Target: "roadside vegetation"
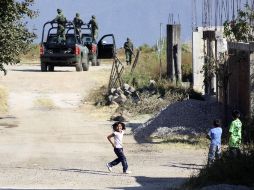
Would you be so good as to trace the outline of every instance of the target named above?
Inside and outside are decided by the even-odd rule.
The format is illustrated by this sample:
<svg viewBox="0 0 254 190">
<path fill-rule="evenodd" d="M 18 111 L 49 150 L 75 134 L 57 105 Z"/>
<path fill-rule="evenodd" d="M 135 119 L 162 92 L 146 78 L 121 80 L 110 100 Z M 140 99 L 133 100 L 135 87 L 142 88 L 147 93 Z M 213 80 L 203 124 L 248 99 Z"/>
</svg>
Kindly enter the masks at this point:
<svg viewBox="0 0 254 190">
<path fill-rule="evenodd" d="M 29 31 L 27 27 L 27 23 L 25 22 L 25 18 L 32 19 L 36 17 L 38 13 L 30 9 L 34 2 L 34 0 L 21 0 L 19 1 L 1 1 L 0 12 L 0 42 L 1 46 L 0 63 L 0 71 L 3 71 L 6 75 L 5 65 L 11 64 L 15 64 L 20 62 L 20 55 L 26 53 L 29 49 L 29 45 L 32 43 L 36 36 L 33 32 Z"/>
<path fill-rule="evenodd" d="M 7 112 L 8 110 L 8 95 L 7 91 L 4 87 L 0 86 L 0 114 L 3 114 Z"/>
<path fill-rule="evenodd" d="M 191 88 L 180 85 L 167 79 L 166 72 L 166 47 L 163 48 L 161 56 L 161 66 L 160 63 L 159 57 L 156 47 L 150 46 L 146 44 L 140 46 L 139 49 L 141 53 L 136 66 L 133 72 L 131 72 L 131 66 L 126 66 L 125 63 L 125 55 L 123 49 L 118 49 L 117 56 L 122 62 L 125 66 L 124 70 L 122 77 L 124 82 L 135 88 L 139 95 L 140 101 L 138 103 L 131 98 L 128 98 L 126 102 L 122 104 L 119 104 L 117 110 L 116 108 L 116 113 L 122 113 L 126 111 L 132 116 L 140 115 L 145 114 L 155 114 L 168 105 L 173 103 L 177 101 L 181 101 L 185 99 L 192 98 L 203 100 L 201 94 L 194 91 Z M 189 44 L 182 44 L 182 67 L 183 79 L 188 82 L 192 81 L 192 57 L 191 48 Z M 107 87 L 103 87 L 95 91 L 90 95 L 88 99 L 96 103 L 96 105 L 103 105 L 101 106 L 109 105 L 107 94 Z M 150 86 L 151 81 L 155 82 L 152 91 Z"/>
<path fill-rule="evenodd" d="M 29 51 L 25 53 L 20 55 L 21 62 L 24 63 L 30 63 L 28 64 L 35 62 L 39 62 L 39 55 L 40 49 L 38 44 L 31 44 L 29 47 Z"/>
<path fill-rule="evenodd" d="M 196 176 L 192 176 L 187 182 L 184 186 L 184 189 L 197 189 L 201 188 L 205 186 L 221 184 L 243 185 L 253 187 L 254 178 L 253 174 L 254 170 L 254 149 L 253 145 L 246 145 L 242 151 L 242 153 L 239 157 L 235 158 L 230 157 L 227 151 L 224 152 L 221 159 L 217 160 L 210 166 L 206 166 L 200 170 L 200 171 Z"/>
</svg>

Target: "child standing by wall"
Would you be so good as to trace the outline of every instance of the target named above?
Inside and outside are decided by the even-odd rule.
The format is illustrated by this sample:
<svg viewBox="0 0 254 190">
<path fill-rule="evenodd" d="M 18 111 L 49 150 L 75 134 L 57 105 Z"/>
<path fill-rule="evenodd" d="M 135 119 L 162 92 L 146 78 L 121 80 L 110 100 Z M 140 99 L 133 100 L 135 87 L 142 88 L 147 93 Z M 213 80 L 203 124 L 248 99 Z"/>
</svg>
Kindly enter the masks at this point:
<svg viewBox="0 0 254 190">
<path fill-rule="evenodd" d="M 215 119 L 213 122 L 213 126 L 210 130 L 207 135 L 207 138 L 211 140 L 208 156 L 208 165 L 212 165 L 211 164 L 215 159 L 216 158 L 220 158 L 221 156 L 221 137 L 222 133 L 221 122 L 219 119 Z"/>
<path fill-rule="evenodd" d="M 123 151 L 123 145 L 122 141 L 124 133 L 125 128 L 125 124 L 121 122 L 117 122 L 113 124 L 113 128 L 114 132 L 111 134 L 107 136 L 107 138 L 112 145 L 114 149 L 114 151 L 117 156 L 117 158 L 111 162 L 107 163 L 106 165 L 108 169 L 111 173 L 112 170 L 112 167 L 120 163 L 121 161 L 123 168 L 123 173 L 125 174 L 129 174 L 132 172 L 128 170 L 127 158 L 126 160 L 126 158 Z M 114 143 L 112 142 L 112 138 L 114 138 Z"/>
<path fill-rule="evenodd" d="M 229 134 L 230 132 L 229 145 L 229 152 L 231 156 L 232 157 L 236 157 L 240 155 L 240 151 L 241 137 L 242 123 L 239 118 L 240 118 L 240 112 L 238 110 L 234 110 L 232 113 L 232 116 L 233 120 L 230 125 Z"/>
</svg>

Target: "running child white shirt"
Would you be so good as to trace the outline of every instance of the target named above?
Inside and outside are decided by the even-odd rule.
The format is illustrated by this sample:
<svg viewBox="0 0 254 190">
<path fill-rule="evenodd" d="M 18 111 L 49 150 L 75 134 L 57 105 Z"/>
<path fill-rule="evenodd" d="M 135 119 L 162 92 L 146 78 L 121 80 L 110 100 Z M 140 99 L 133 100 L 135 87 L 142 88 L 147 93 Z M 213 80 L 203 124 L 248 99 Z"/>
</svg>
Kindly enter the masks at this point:
<svg viewBox="0 0 254 190">
<path fill-rule="evenodd" d="M 122 143 L 122 141 L 124 132 L 122 129 L 122 132 L 116 132 L 118 131 L 113 132 L 114 136 L 114 140 L 115 148 L 123 148 Z"/>
</svg>

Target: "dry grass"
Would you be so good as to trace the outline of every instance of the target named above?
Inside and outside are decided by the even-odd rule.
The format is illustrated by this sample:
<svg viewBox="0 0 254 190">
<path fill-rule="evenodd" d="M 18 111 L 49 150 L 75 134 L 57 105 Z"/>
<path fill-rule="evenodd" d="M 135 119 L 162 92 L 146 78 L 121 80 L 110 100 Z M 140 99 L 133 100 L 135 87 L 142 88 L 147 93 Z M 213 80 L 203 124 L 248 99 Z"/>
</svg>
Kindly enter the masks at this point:
<svg viewBox="0 0 254 190">
<path fill-rule="evenodd" d="M 35 100 L 34 99 L 34 103 L 35 107 L 47 109 L 51 109 L 55 108 L 55 104 L 54 103 L 51 99 L 47 98 L 39 98 Z"/>
<path fill-rule="evenodd" d="M 33 46 L 32 44 L 30 49 L 26 54 L 22 55 L 21 56 L 21 62 L 24 63 L 28 63 L 30 64 L 35 62 L 39 62 L 40 50 L 40 48 L 38 44 L 34 44 Z"/>
<path fill-rule="evenodd" d="M 0 113 L 6 113 L 8 110 L 8 93 L 6 89 L 4 87 L 0 86 Z"/>
</svg>

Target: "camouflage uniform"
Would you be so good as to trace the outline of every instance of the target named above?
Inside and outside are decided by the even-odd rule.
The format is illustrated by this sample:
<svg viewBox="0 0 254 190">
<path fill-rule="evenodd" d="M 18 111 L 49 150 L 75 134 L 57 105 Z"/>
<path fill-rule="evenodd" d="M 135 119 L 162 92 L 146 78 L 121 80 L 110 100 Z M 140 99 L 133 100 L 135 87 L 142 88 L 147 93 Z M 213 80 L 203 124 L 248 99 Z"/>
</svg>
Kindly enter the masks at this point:
<svg viewBox="0 0 254 190">
<path fill-rule="evenodd" d="M 65 35 L 65 25 L 67 22 L 67 20 L 65 16 L 63 15 L 62 10 L 58 9 L 57 10 L 58 14 L 54 20 L 51 22 L 57 22 L 58 24 L 57 32 L 58 40 L 59 43 L 66 40 Z"/>
<path fill-rule="evenodd" d="M 81 18 L 80 17 L 79 13 L 76 13 L 76 16 L 73 21 L 74 25 L 76 29 L 76 34 L 79 35 L 80 35 L 81 31 L 81 26 L 84 24 Z"/>
<path fill-rule="evenodd" d="M 91 28 L 92 32 L 92 36 L 93 40 L 96 40 L 98 36 L 98 24 L 97 24 L 95 16 L 93 15 L 91 20 L 90 20 L 88 24 L 89 28 Z"/>
<path fill-rule="evenodd" d="M 126 57 L 126 61 L 127 65 L 131 65 L 133 52 L 133 44 L 128 37 L 127 40 L 124 44 L 125 53 Z"/>
</svg>

